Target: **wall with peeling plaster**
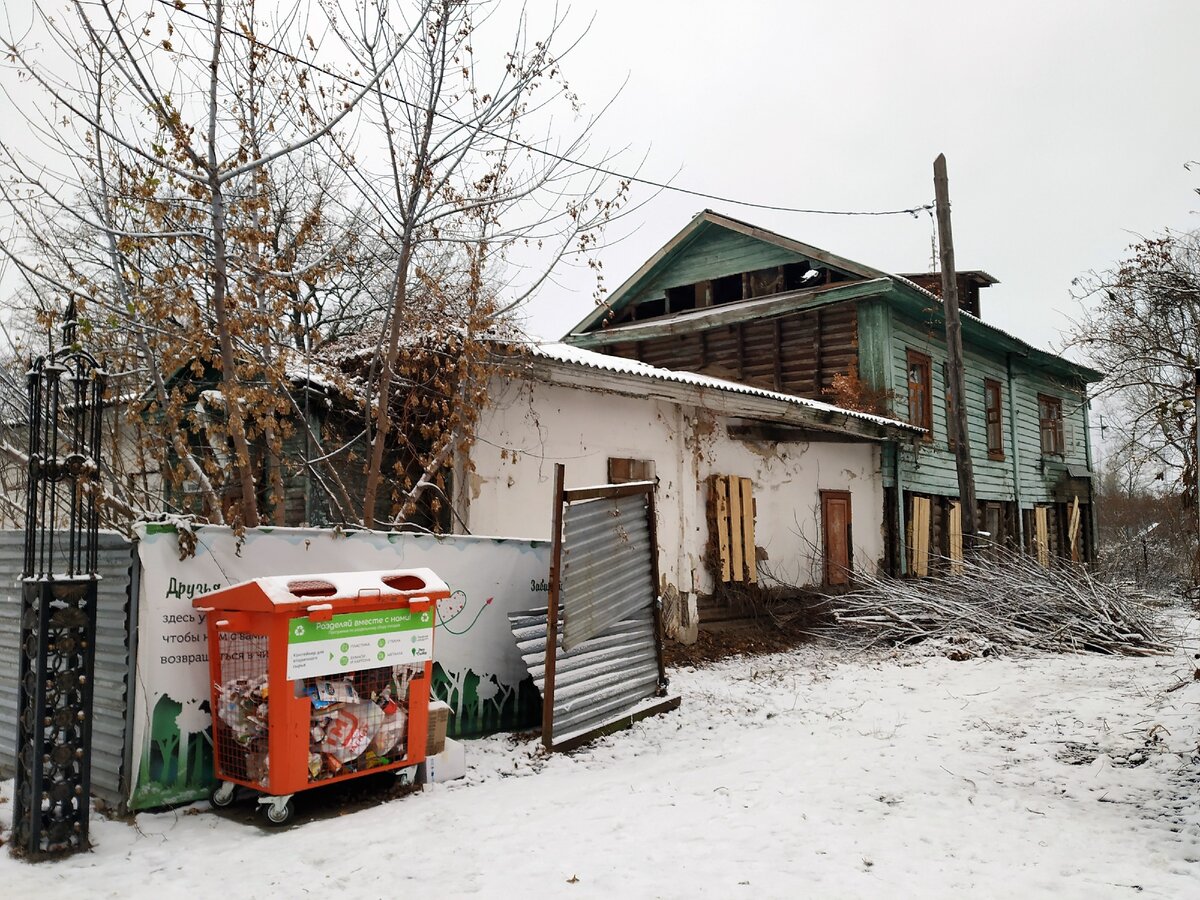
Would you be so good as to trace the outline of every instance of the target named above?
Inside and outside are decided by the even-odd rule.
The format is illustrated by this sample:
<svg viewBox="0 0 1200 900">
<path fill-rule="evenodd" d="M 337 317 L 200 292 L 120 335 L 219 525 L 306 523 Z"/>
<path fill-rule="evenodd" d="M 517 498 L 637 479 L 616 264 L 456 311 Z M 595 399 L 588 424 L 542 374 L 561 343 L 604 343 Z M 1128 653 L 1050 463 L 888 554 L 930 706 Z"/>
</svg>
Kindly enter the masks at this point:
<svg viewBox="0 0 1200 900">
<path fill-rule="evenodd" d="M 854 566 L 874 568 L 883 555 L 883 501 L 878 444 L 781 442 L 733 440 L 727 434 L 728 419 L 699 408 L 665 401 L 515 379 L 493 382 L 489 407 L 481 417 L 470 455 L 474 470 L 466 481 L 466 502 L 457 499 L 472 533 L 548 539 L 551 526 L 554 464 L 563 462 L 568 489 L 606 483 L 610 456 L 654 460 L 659 484 L 657 493 L 659 562 L 663 593 L 680 596 L 678 607 L 665 610 L 668 630 L 685 639 L 695 634 L 697 594 L 713 590 L 713 581 L 702 560 L 708 544 L 707 479 L 713 473 L 751 478 L 756 502 L 755 539 L 766 557 L 759 570 L 792 584 L 818 584 L 822 575 L 819 490 L 848 490 L 852 493 Z"/>
</svg>

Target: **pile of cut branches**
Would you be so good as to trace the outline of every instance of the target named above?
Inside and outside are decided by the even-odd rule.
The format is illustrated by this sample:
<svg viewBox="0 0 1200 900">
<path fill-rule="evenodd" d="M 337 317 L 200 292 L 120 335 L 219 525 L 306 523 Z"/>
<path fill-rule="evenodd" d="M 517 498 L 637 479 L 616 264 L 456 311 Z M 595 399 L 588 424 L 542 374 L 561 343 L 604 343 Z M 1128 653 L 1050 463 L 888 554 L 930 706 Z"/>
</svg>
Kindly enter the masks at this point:
<svg viewBox="0 0 1200 900">
<path fill-rule="evenodd" d="M 966 635 L 976 637 L 1000 650 L 1015 649 L 1131 655 L 1147 655 L 1169 651 L 1170 645 L 1153 611 L 1150 597 L 1132 586 L 1101 581 L 1082 568 L 1055 567 L 1043 570 L 1034 558 L 989 548 L 988 555 L 963 560 L 960 574 L 918 579 L 856 574 L 856 588 L 848 593 L 826 597 L 837 624 L 862 637 L 867 645 L 908 644 L 931 640 L 958 642 Z"/>
</svg>

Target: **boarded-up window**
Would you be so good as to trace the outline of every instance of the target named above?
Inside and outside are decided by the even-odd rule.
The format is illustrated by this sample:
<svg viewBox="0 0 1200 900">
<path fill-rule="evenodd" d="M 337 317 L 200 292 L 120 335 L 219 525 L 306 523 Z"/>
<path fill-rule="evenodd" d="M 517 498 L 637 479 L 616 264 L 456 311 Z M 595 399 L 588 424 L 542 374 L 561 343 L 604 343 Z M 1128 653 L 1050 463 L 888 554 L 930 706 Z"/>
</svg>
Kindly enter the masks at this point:
<svg viewBox="0 0 1200 900">
<path fill-rule="evenodd" d="M 1070 548 L 1072 562 L 1077 563 L 1081 561 L 1080 539 L 1081 529 L 1081 512 L 1079 499 L 1076 495 L 1069 507 L 1068 528 L 1068 544 Z"/>
<path fill-rule="evenodd" d="M 845 491 L 821 491 L 822 513 L 822 532 L 824 544 L 824 559 L 825 563 L 824 584 L 831 586 L 845 586 L 850 584 L 852 576 L 852 514 L 850 493 Z"/>
<path fill-rule="evenodd" d="M 710 478 L 710 527 L 714 536 L 721 582 L 757 583 L 757 564 L 754 528 L 754 503 L 751 479 L 718 475 Z"/>
<path fill-rule="evenodd" d="M 1062 404 L 1061 399 L 1039 394 L 1038 399 L 1042 454 L 1063 455 L 1065 447 L 1063 425 Z"/>
<path fill-rule="evenodd" d="M 610 484 L 620 484 L 644 481 L 653 481 L 655 477 L 655 464 L 653 460 L 645 460 L 626 458 L 608 458 L 608 480 Z"/>
<path fill-rule="evenodd" d="M 927 433 L 924 439 L 931 440 L 932 433 L 931 361 L 928 355 L 912 350 L 907 350 L 908 379 L 908 419 L 909 423 L 925 429 Z"/>
<path fill-rule="evenodd" d="M 929 556 L 931 532 L 931 500 L 927 497 L 914 496 L 911 498 L 908 531 L 909 563 L 909 572 L 916 577 L 926 577 L 929 573 Z"/>
<path fill-rule="evenodd" d="M 963 571 L 963 550 L 961 506 L 959 501 L 951 501 L 948 510 L 948 545 L 950 564 L 950 571 L 952 575 L 961 575 Z"/>
<path fill-rule="evenodd" d="M 1033 544 L 1039 565 L 1046 569 L 1050 567 L 1050 553 L 1048 511 L 1047 507 L 1037 507 L 1034 511 L 1034 523 Z"/>
<path fill-rule="evenodd" d="M 1000 503 L 989 502 L 984 505 L 984 527 L 987 534 L 987 540 L 991 549 L 991 555 L 995 558 L 999 558 L 999 549 L 1005 539 L 1003 509 Z"/>
<path fill-rule="evenodd" d="M 989 458 L 1001 461 L 1004 457 L 1003 434 L 1003 419 L 1001 385 L 998 381 L 991 379 L 985 379 L 984 384 L 986 432 L 988 454 Z"/>
</svg>

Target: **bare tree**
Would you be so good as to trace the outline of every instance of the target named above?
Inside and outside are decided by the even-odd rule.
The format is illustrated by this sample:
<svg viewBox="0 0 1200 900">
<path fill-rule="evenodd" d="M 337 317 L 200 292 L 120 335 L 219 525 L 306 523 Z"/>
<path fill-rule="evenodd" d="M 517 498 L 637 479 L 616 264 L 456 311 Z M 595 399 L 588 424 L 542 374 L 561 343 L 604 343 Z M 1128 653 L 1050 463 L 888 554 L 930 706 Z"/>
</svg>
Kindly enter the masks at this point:
<svg viewBox="0 0 1200 900">
<path fill-rule="evenodd" d="M 520 305 L 541 284 L 565 253 L 587 253 L 596 247 L 601 230 L 620 210 L 629 185 L 573 161 L 587 155 L 591 120 L 572 126 L 568 138 L 553 117 L 554 110 L 576 117 L 581 110 L 561 67 L 573 44 L 563 35 L 563 19 L 557 12 L 541 34 L 533 34 L 523 8 L 513 21 L 502 21 L 499 3 L 438 0 L 404 18 L 394 7 L 363 5 L 355 17 L 338 21 L 338 33 L 373 87 L 360 124 L 360 140 L 375 140 L 385 149 L 380 160 L 361 158 L 349 176 L 378 222 L 379 234 L 395 255 L 384 330 L 374 356 L 372 391 L 364 411 L 370 442 L 362 509 L 363 523 L 374 524 L 394 411 L 393 398 L 413 293 L 434 283 L 431 273 L 456 258 L 461 276 L 453 289 L 434 292 L 458 299 L 457 338 L 466 349 L 497 320 Z M 419 473 L 397 505 L 402 519 L 470 430 L 465 411 L 426 447 Z M 481 375 L 460 362 L 451 390 L 459 403 L 481 404 Z M 476 48 L 497 41 L 497 33 L 508 37 L 504 49 L 489 55 Z M 524 280 L 514 279 L 516 255 L 526 267 Z M 460 351 L 459 361 L 483 359 Z"/>
<path fill-rule="evenodd" d="M 1078 350 L 1093 366 L 1107 374 L 1096 395 L 1107 399 L 1118 441 L 1115 451 L 1150 479 L 1180 484 L 1185 503 L 1194 504 L 1196 495 L 1194 371 L 1200 361 L 1200 233 L 1173 233 L 1140 241 L 1130 247 L 1130 256 L 1108 272 L 1093 273 L 1075 282 L 1084 310 L 1073 326 L 1066 346 Z"/>
<path fill-rule="evenodd" d="M 125 435 L 135 435 L 136 458 L 110 480 L 112 500 L 134 510 L 156 490 L 142 474 L 156 464 L 170 483 L 200 494 L 208 518 L 248 526 L 283 520 L 286 468 L 301 468 L 325 490 L 338 519 L 366 524 L 404 522 L 426 494 L 444 495 L 446 466 L 469 443 L 486 384 L 486 345 L 566 254 L 581 254 L 600 275 L 595 253 L 602 227 L 623 209 L 629 182 L 606 175 L 604 157 L 583 164 L 591 125 L 562 72 L 563 19 L 556 13 L 539 36 L 513 4 L 433 0 L 387 3 L 299 2 L 264 12 L 256 0 L 210 0 L 202 6 L 155 0 L 137 13 L 120 0 L 73 1 L 60 19 L 35 2 L 33 32 L 0 39 L 10 65 L 4 84 L 35 142 L 0 136 L 0 202 L 11 214 L 10 228 L 0 228 L 0 255 L 23 282 L 22 296 L 48 328 L 71 295 L 82 309 L 85 338 L 99 346 L 131 399 Z M 330 361 L 347 374 L 321 372 L 354 395 L 362 420 L 347 433 L 314 425 L 293 386 Z M 11 95 L 13 76 L 42 93 L 37 105 Z M 298 429 L 305 448 L 300 461 L 285 456 Z M 203 380 L 216 380 L 212 391 L 189 389 Z M 381 488 L 386 476 L 396 476 L 391 494 Z"/>
<path fill-rule="evenodd" d="M 200 489 L 210 518 L 253 526 L 261 522 L 259 483 L 265 471 L 277 503 L 279 444 L 292 424 L 287 385 L 290 356 L 279 348 L 307 349 L 321 286 L 338 272 L 353 240 L 350 214 L 334 225 L 339 189 L 326 144 L 376 86 L 373 77 L 355 85 L 331 75 L 318 83 L 304 54 L 315 46 L 309 31 L 316 26 L 299 3 L 277 16 L 270 29 L 272 41 L 291 40 L 291 48 L 259 43 L 256 0 L 210 0 L 202 14 L 180 4 L 157 3 L 137 14 L 118 0 L 69 4 L 72 15 L 58 19 L 36 4 L 34 33 L 4 38 L 3 49 L 19 77 L 43 92 L 43 102 L 19 104 L 37 141 L 31 148 L 0 140 L 0 161 L 7 176 L 1 189 L 18 227 L 0 245 L 44 315 L 51 316 L 68 294 L 79 298 L 90 326 L 109 330 L 108 352 L 148 384 L 169 452 L 163 462 Z M 216 372 L 221 388 L 205 410 L 171 380 L 182 369 Z M 207 431 L 215 452 L 205 457 L 186 437 L 199 428 Z M 227 478 L 236 488 L 232 505 L 219 497 L 217 484 Z M 47 43 L 59 59 L 48 61 L 34 49 Z M 398 35 L 389 63 L 405 48 L 405 38 Z M 256 440 L 266 447 L 265 460 L 251 449 Z"/>
</svg>

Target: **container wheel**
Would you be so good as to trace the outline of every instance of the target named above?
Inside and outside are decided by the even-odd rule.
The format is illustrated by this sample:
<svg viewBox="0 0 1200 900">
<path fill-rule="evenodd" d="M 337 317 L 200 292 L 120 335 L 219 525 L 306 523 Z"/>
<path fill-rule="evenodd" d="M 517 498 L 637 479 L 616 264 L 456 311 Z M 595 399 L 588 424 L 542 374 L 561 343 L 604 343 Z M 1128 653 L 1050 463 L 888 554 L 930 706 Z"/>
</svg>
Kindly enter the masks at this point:
<svg viewBox="0 0 1200 900">
<path fill-rule="evenodd" d="M 270 802 L 264 803 L 266 817 L 269 823 L 276 826 L 281 826 L 290 821 L 293 817 L 295 809 L 294 800 L 289 796 L 288 798 L 274 798 L 277 802 Z"/>
<path fill-rule="evenodd" d="M 215 808 L 221 809 L 230 806 L 234 800 L 236 789 L 236 785 L 231 782 L 219 782 L 217 786 L 212 791 L 210 795 L 210 803 Z"/>
</svg>

